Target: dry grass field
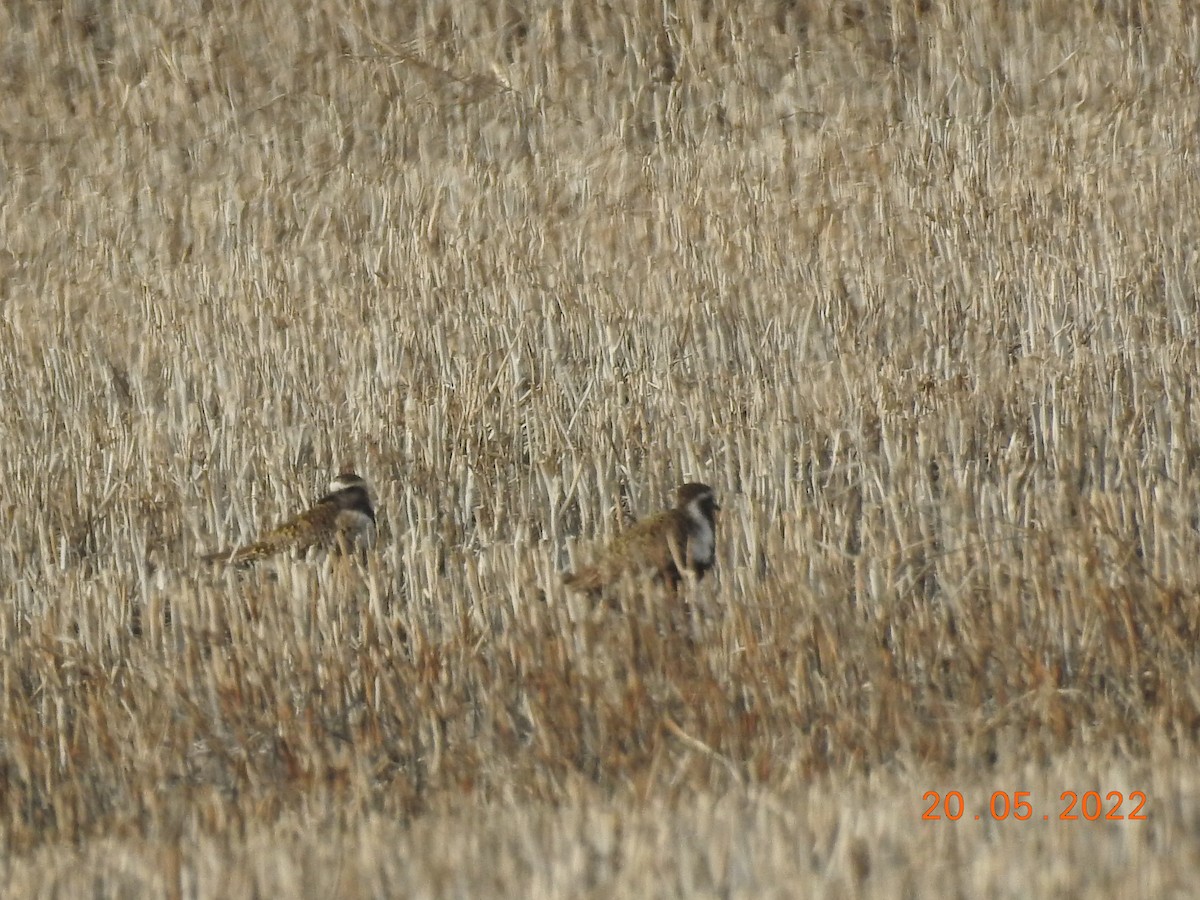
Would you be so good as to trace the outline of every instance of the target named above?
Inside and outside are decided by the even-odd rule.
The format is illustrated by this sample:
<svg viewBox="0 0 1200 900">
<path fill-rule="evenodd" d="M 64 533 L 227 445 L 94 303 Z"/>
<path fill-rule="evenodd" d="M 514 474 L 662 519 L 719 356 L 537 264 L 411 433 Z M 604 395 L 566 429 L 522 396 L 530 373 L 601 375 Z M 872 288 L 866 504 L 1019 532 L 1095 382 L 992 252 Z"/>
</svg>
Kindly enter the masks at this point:
<svg viewBox="0 0 1200 900">
<path fill-rule="evenodd" d="M 41 897 L 662 897 L 1187 896 L 1200 876 L 1200 213 L 1200 12 L 1185 0 L 1003 3 L 676 0 L 548 3 L 11 0 L 0 16 L 0 894 Z M 722 500 L 717 570 L 674 602 L 652 584 L 625 583 L 605 605 L 566 594 L 557 579 L 623 528 L 623 508 L 652 513 L 693 478 L 713 484 Z M 198 559 L 302 508 L 350 463 L 377 488 L 381 539 L 366 563 L 291 561 L 228 572 Z M 1062 821 L 1064 791 L 1121 792 L 1129 819 Z M 962 793 L 962 819 L 925 821 L 926 791 Z M 1031 818 L 994 820 L 989 799 L 1028 790 Z"/>
</svg>

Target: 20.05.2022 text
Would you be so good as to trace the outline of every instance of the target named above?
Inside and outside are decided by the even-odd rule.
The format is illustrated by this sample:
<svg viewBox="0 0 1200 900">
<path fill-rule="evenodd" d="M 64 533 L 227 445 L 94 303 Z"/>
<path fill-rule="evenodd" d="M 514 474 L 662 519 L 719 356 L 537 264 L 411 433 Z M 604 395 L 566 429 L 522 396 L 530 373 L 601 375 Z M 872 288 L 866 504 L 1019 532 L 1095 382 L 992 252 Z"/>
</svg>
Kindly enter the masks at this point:
<svg viewBox="0 0 1200 900">
<path fill-rule="evenodd" d="M 1110 791 L 1101 798 L 1099 791 L 1087 791 L 1080 796 L 1077 792 L 1068 790 L 1061 793 L 1060 798 L 1062 805 L 1056 818 L 1062 821 L 1072 821 L 1082 819 L 1089 821 L 1145 821 L 1147 817 L 1143 811 L 1146 801 L 1146 795 L 1140 791 L 1130 791 L 1127 797 L 1120 791 Z M 1001 821 L 1011 818 L 1022 821 L 1034 818 L 1035 814 L 1029 791 L 994 791 L 990 797 L 987 812 L 993 820 Z M 922 816 L 923 820 L 960 820 L 968 809 L 961 792 L 952 789 L 943 795 L 936 791 L 931 790 L 924 793 L 923 799 L 930 803 Z M 1121 811 L 1127 798 L 1133 808 L 1128 814 Z M 1045 814 L 1041 818 L 1049 822 L 1051 815 Z M 978 820 L 984 817 L 977 814 L 970 818 Z"/>
</svg>

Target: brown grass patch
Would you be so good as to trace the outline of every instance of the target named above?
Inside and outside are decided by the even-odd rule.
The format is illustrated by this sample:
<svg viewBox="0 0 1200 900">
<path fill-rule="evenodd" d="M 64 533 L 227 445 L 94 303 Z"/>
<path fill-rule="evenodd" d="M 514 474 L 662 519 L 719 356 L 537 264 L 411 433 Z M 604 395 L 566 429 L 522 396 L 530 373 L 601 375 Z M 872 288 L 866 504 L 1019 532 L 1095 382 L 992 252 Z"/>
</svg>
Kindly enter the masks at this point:
<svg viewBox="0 0 1200 900">
<path fill-rule="evenodd" d="M 955 9 L 950 4 L 624 2 L 610 5 L 11 3 L 0 9 L 0 434 L 0 477 L 0 885 L 5 893 L 208 896 L 551 895 L 828 895 L 1168 893 L 1194 883 L 1195 755 L 1200 724 L 1197 338 L 1197 18 L 1187 3 L 1057 3 Z M 557 585 L 579 545 L 613 535 L 624 495 L 639 513 L 659 508 L 680 480 L 714 484 L 723 503 L 718 570 L 673 610 L 653 591 L 595 611 Z M 199 568 L 196 557 L 295 511 L 350 461 L 379 489 L 382 542 L 366 567 L 292 565 L 224 576 Z M 1059 822 L 1066 791 L 1145 792 L 1148 822 Z M 922 822 L 925 791 L 962 791 L 970 813 L 957 822 Z M 1031 790 L 1034 820 L 991 822 L 989 796 Z"/>
</svg>

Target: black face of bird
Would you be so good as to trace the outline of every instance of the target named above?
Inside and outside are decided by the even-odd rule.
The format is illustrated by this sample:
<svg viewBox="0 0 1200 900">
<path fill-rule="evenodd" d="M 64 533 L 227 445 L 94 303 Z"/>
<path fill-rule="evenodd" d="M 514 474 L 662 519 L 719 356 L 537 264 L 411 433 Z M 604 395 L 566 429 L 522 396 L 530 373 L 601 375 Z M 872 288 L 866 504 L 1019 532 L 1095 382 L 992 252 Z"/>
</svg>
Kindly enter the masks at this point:
<svg viewBox="0 0 1200 900">
<path fill-rule="evenodd" d="M 328 488 L 330 492 L 325 499 L 335 499 L 340 507 L 356 509 L 360 511 L 374 519 L 374 511 L 370 486 L 366 480 L 352 472 L 344 472 L 335 477 Z"/>
<path fill-rule="evenodd" d="M 369 487 L 365 479 L 352 472 L 344 472 L 337 475 L 331 482 L 329 486 L 329 493 L 335 493 L 356 488 L 360 488 L 364 490 L 369 490 Z"/>
<path fill-rule="evenodd" d="M 711 488 L 704 484 L 692 482 L 682 485 L 677 492 L 677 508 L 685 512 L 692 518 L 701 518 L 715 524 L 716 515 L 720 507 Z"/>
</svg>

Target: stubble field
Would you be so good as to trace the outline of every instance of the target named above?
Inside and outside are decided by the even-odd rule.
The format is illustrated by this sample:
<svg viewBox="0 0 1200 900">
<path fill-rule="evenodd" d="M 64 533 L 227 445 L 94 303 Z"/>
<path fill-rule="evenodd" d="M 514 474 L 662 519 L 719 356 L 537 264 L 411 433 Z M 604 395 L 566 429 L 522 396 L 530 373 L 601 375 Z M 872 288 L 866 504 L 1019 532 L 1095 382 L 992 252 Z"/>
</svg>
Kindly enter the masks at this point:
<svg viewBox="0 0 1200 900">
<path fill-rule="evenodd" d="M 0 893 L 15 896 L 1006 896 L 1187 895 L 1200 872 L 1199 504 L 1200 19 L 1187 3 L 618 2 L 613 4 L 26 2 L 0 6 L 0 522 Z M 653 586 L 625 585 L 609 607 L 565 594 L 557 576 L 621 530 L 624 510 L 652 513 L 687 479 L 713 484 L 722 502 L 717 570 L 674 604 Z M 228 573 L 197 559 L 302 509 L 348 464 L 375 484 L 382 534 L 366 564 L 291 562 Z M 924 821 L 930 791 L 963 795 L 961 820 Z"/>
</svg>

